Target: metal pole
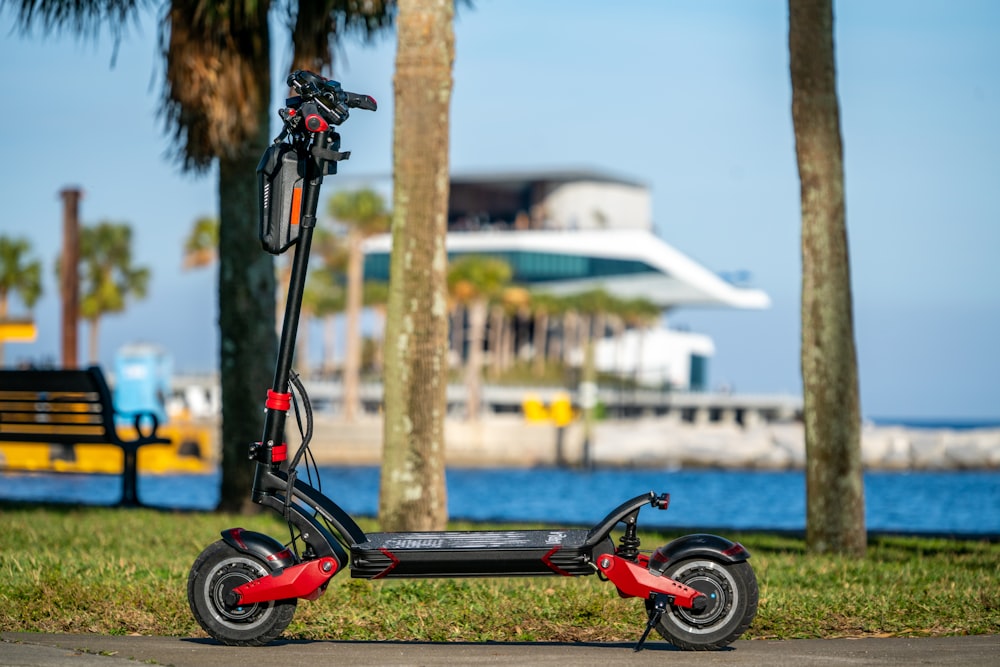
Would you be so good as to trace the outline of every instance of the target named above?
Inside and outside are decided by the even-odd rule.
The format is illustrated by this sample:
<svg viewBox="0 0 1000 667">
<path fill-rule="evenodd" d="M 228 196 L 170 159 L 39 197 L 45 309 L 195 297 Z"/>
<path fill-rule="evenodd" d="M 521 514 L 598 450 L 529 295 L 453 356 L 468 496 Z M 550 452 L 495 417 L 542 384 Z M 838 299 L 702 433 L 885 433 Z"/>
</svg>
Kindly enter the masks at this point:
<svg viewBox="0 0 1000 667">
<path fill-rule="evenodd" d="M 60 290 L 62 303 L 61 322 L 61 364 L 63 368 L 73 369 L 78 367 L 79 280 L 78 272 L 79 258 L 79 203 L 83 193 L 80 189 L 71 187 L 63 190 L 59 193 L 63 201 L 63 243 L 60 267 Z"/>
</svg>

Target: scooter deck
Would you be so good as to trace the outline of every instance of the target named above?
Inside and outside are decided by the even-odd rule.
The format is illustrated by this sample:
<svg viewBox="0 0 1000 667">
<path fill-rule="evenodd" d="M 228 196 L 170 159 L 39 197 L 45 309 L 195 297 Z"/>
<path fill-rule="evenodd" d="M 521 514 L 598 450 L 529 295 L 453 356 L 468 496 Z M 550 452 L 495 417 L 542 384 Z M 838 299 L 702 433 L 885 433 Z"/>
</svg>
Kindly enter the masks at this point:
<svg viewBox="0 0 1000 667">
<path fill-rule="evenodd" d="M 351 547 L 351 577 L 372 579 L 389 578 L 508 576 L 558 575 L 575 576 L 596 573 L 592 563 L 596 554 L 613 553 L 614 547 L 610 537 L 588 545 L 589 531 L 576 529 L 544 529 L 544 530 L 369 533 L 366 541 Z"/>
</svg>

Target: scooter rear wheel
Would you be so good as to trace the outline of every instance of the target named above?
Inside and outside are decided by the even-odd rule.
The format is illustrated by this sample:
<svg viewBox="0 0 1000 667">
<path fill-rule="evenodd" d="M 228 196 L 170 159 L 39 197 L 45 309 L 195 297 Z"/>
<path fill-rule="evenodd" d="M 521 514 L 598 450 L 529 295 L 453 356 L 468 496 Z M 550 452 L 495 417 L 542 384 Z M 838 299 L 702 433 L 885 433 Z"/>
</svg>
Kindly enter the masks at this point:
<svg viewBox="0 0 1000 667">
<path fill-rule="evenodd" d="M 229 646 L 263 646 L 280 636 L 292 619 L 297 605 L 296 598 L 233 607 L 226 603 L 226 596 L 236 587 L 269 574 L 267 566 L 260 560 L 237 550 L 220 540 L 207 547 L 197 558 L 190 571 L 188 582 L 188 600 L 192 613 L 200 625 L 210 636 Z"/>
<path fill-rule="evenodd" d="M 703 593 L 708 597 L 708 604 L 698 611 L 671 605 L 662 615 L 655 627 L 659 634 L 676 647 L 686 650 L 715 650 L 725 647 L 745 632 L 755 618 L 758 602 L 758 588 L 755 575 L 749 562 L 725 563 L 706 558 L 694 558 L 679 561 L 665 568 L 664 575 Z M 647 615 L 653 614 L 653 601 L 646 601 Z"/>
</svg>

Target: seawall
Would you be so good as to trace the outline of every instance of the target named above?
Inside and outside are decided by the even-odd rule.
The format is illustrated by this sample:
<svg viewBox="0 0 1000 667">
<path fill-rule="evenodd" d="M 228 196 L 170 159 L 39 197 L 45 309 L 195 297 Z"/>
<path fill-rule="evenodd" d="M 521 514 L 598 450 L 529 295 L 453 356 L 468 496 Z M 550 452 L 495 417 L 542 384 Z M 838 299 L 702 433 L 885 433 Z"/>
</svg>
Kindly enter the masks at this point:
<svg viewBox="0 0 1000 667">
<path fill-rule="evenodd" d="M 754 469 L 795 469 L 805 467 L 804 431 L 801 423 L 763 423 L 745 429 L 737 424 L 693 424 L 663 417 L 631 420 L 611 420 L 594 423 L 589 443 L 589 455 L 593 465 L 609 467 L 712 467 Z M 584 461 L 585 437 L 583 424 L 575 421 L 560 434 L 554 426 L 546 423 L 529 423 L 517 415 L 491 415 L 476 422 L 448 419 L 445 426 L 447 463 L 453 466 L 481 467 L 494 466 L 525 467 L 556 465 L 561 451 L 563 463 L 577 466 Z M 862 460 L 867 469 L 915 470 L 1000 469 L 1000 429 L 953 430 L 866 426 L 862 432 Z M 329 415 L 316 415 L 312 449 L 318 463 L 330 465 L 379 465 L 382 451 L 382 419 L 377 416 L 364 416 L 350 423 Z"/>
</svg>

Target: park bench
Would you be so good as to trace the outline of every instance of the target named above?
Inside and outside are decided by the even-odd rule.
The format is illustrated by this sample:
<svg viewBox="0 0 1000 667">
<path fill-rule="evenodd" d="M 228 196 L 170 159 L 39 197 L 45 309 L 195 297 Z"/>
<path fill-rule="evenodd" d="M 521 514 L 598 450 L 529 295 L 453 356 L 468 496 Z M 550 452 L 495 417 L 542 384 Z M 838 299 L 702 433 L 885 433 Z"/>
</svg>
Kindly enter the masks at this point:
<svg viewBox="0 0 1000 667">
<path fill-rule="evenodd" d="M 158 420 L 153 413 L 137 413 L 132 419 L 137 438 L 123 441 L 116 428 L 116 413 L 109 388 L 101 370 L 97 366 L 78 370 L 0 370 L 0 442 L 21 443 L 44 443 L 60 445 L 95 444 L 109 444 L 121 448 L 124 454 L 121 505 L 139 506 L 137 491 L 137 451 L 142 445 L 170 443 L 169 439 L 157 436 Z"/>
</svg>

